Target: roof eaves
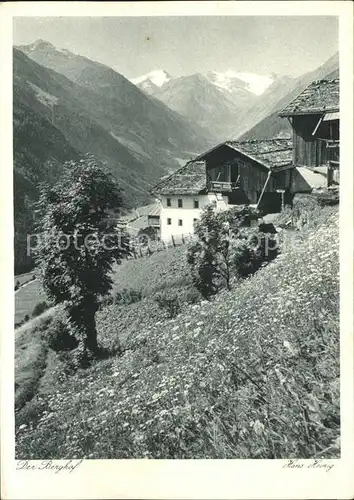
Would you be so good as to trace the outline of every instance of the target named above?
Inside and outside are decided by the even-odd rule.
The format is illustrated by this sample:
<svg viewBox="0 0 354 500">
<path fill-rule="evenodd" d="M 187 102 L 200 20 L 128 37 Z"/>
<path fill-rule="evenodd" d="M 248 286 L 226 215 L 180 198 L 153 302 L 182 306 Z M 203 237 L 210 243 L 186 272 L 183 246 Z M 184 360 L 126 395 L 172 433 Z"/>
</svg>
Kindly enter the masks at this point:
<svg viewBox="0 0 354 500">
<path fill-rule="evenodd" d="M 184 165 L 179 168 L 174 172 L 165 178 L 161 180 L 155 185 L 150 189 L 150 193 L 153 194 L 154 194 L 155 190 L 162 184 L 166 183 L 168 181 L 177 174 L 183 169 L 190 163 L 194 160 L 190 160 Z"/>
<path fill-rule="evenodd" d="M 283 117 L 291 116 L 295 115 L 314 114 L 318 114 L 314 111 L 304 112 L 297 112 L 293 109 L 289 110 L 290 105 L 298 100 L 300 96 L 306 92 L 312 87 L 321 83 L 333 84 L 338 82 L 339 85 L 340 79 L 338 78 L 330 80 L 323 79 L 317 80 L 312 82 L 298 94 L 279 112 L 278 111 L 278 116 Z M 324 109 L 326 110 L 321 109 L 318 113 L 325 112 L 331 112 L 331 108 Z M 334 108 L 334 112 L 339 111 L 339 107 L 335 109 Z M 301 104 L 299 103 L 297 107 Z"/>
<path fill-rule="evenodd" d="M 310 110 L 310 109 L 306 111 L 304 110 L 296 111 L 296 109 L 286 111 L 284 110 L 278 113 L 278 116 L 283 117 L 292 116 L 305 115 L 322 114 L 339 112 L 339 107 L 334 107 L 336 108 L 317 108 Z"/>
<path fill-rule="evenodd" d="M 228 141 L 224 141 L 211 148 L 205 152 L 196 157 L 195 158 L 193 161 L 201 161 L 201 159 L 215 150 L 222 146 L 228 145 Z"/>
</svg>

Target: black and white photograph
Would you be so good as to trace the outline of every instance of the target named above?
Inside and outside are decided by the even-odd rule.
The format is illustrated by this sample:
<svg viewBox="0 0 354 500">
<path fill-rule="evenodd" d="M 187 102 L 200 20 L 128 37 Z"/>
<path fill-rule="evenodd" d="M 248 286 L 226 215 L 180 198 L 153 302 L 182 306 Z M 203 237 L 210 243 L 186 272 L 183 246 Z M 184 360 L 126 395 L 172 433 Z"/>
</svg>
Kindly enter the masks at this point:
<svg viewBox="0 0 354 500">
<path fill-rule="evenodd" d="M 341 162 L 341 84 L 340 25 L 338 15 L 277 15 L 270 9 L 267 15 L 137 15 L 13 16 L 12 27 L 13 274 L 14 319 L 14 455 L 18 469 L 72 470 L 89 460 L 154 459 L 180 460 L 193 459 L 282 460 L 286 469 L 302 468 L 304 463 L 326 475 L 343 455 L 341 432 L 340 252 L 341 170 L 353 165 Z"/>
</svg>

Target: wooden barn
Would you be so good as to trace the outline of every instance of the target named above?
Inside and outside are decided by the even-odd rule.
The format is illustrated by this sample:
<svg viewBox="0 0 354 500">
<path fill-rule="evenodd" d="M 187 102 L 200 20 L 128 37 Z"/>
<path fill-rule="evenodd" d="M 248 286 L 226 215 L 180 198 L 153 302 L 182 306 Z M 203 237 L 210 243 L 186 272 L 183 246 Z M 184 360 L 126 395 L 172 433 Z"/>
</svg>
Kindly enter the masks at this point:
<svg viewBox="0 0 354 500">
<path fill-rule="evenodd" d="M 339 108 L 339 79 L 314 81 L 278 114 L 282 117 L 286 117 L 291 123 L 293 130 L 293 156 L 292 160 L 295 167 L 305 167 L 326 175 L 327 185 L 339 182 L 340 123 Z"/>
<path fill-rule="evenodd" d="M 269 212 L 278 212 L 283 204 L 291 203 L 292 197 L 290 190 L 292 179 L 292 139 L 267 139 L 265 140 L 237 141 L 227 141 L 199 156 L 196 160 L 205 162 L 207 191 L 217 193 L 227 197 L 229 205 L 247 204 L 256 205 L 262 210 Z"/>
</svg>

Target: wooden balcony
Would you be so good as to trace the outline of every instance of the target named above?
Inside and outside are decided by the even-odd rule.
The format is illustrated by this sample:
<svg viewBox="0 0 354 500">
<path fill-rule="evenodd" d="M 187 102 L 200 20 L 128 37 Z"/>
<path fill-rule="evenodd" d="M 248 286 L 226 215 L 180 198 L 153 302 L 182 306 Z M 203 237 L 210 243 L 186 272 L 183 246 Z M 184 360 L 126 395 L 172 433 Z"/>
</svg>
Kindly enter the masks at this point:
<svg viewBox="0 0 354 500">
<path fill-rule="evenodd" d="M 320 139 L 316 139 L 320 143 L 325 144 L 325 149 L 323 153 L 322 162 L 325 163 L 334 168 L 339 168 L 340 154 L 340 140 Z"/>
<path fill-rule="evenodd" d="M 329 165 L 334 168 L 339 168 L 340 149 L 340 145 L 339 141 L 328 141 L 326 142 L 327 152 L 327 157 Z"/>
<path fill-rule="evenodd" d="M 214 192 L 230 193 L 230 192 L 238 190 L 240 187 L 240 183 L 239 181 L 233 182 L 210 181 L 209 180 L 208 190 Z"/>
</svg>

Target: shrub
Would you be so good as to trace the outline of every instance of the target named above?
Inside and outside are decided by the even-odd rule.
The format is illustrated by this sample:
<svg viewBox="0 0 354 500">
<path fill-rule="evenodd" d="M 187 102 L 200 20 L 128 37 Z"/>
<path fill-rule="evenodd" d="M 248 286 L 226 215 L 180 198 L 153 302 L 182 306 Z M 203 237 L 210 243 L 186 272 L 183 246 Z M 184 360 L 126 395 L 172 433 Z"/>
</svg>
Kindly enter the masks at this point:
<svg viewBox="0 0 354 500">
<path fill-rule="evenodd" d="M 15 419 L 17 428 L 22 425 L 26 425 L 27 426 L 34 423 L 38 422 L 42 416 L 43 412 L 47 410 L 47 404 L 43 400 L 39 400 L 36 396 L 27 402 L 17 413 Z"/>
<path fill-rule="evenodd" d="M 158 239 L 158 230 L 153 226 L 147 226 L 147 227 L 140 229 L 138 233 L 138 238 L 140 242 L 145 242 L 145 244 L 148 244 L 150 240 L 155 241 Z M 146 237 L 144 240 L 144 236 Z"/>
<path fill-rule="evenodd" d="M 42 336 L 45 340 L 50 348 L 57 352 L 62 351 L 66 351 L 74 349 L 78 346 L 78 341 L 73 334 L 71 330 L 70 325 L 68 318 L 64 312 L 60 311 L 52 320 L 43 332 Z"/>
<path fill-rule="evenodd" d="M 165 292 L 166 293 L 162 293 L 155 295 L 155 300 L 158 304 L 160 308 L 166 310 L 169 318 L 171 319 L 176 317 L 181 311 L 181 304 L 178 296 L 174 293 L 169 294 Z"/>
<path fill-rule="evenodd" d="M 46 301 L 42 301 L 38 303 L 37 303 L 33 310 L 32 315 L 32 317 L 36 317 L 40 315 L 46 310 L 50 307 Z"/>
<path fill-rule="evenodd" d="M 204 298 L 208 298 L 217 292 L 217 288 L 214 282 L 215 269 L 213 255 L 211 251 L 202 243 L 197 241 L 188 248 L 187 255 L 187 261 L 191 269 L 192 280 L 194 285 Z"/>
<path fill-rule="evenodd" d="M 230 261 L 231 259 L 231 267 L 233 274 L 239 277 L 246 277 L 252 274 L 260 268 L 265 263 L 275 258 L 278 254 L 278 243 L 273 235 L 261 233 L 259 230 L 249 230 L 247 240 L 242 239 L 234 240 L 232 247 Z"/>
<path fill-rule="evenodd" d="M 250 228 L 252 220 L 258 219 L 259 213 L 246 206 L 236 207 L 229 211 L 216 213 L 210 205 L 204 209 L 200 220 L 196 225 L 196 234 L 198 239 L 189 246 L 187 254 L 187 260 L 190 267 L 194 285 L 204 298 L 208 298 L 223 288 L 231 289 L 231 279 L 233 275 L 246 276 L 259 268 L 263 261 L 268 260 L 268 247 L 271 239 L 273 242 L 273 249 L 276 245 L 274 237 L 262 234 L 259 230 Z"/>
<path fill-rule="evenodd" d="M 195 304 L 201 301 L 202 297 L 199 291 L 195 289 L 190 289 L 186 294 L 186 300 L 187 304 Z"/>
<path fill-rule="evenodd" d="M 327 191 L 323 193 L 318 194 L 317 197 L 318 202 L 321 207 L 325 206 L 329 206 L 338 205 L 339 203 L 339 190 L 330 190 L 332 191 Z"/>
</svg>

